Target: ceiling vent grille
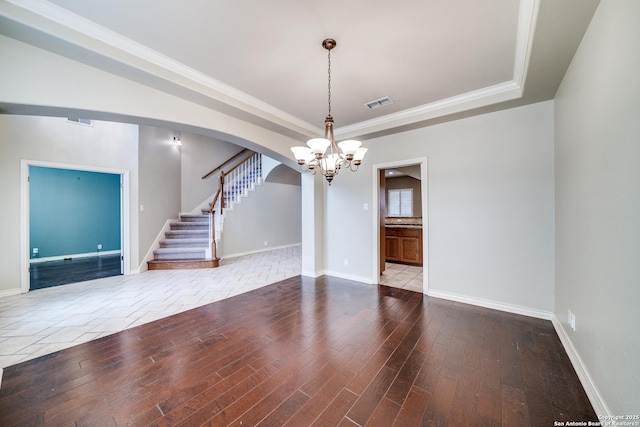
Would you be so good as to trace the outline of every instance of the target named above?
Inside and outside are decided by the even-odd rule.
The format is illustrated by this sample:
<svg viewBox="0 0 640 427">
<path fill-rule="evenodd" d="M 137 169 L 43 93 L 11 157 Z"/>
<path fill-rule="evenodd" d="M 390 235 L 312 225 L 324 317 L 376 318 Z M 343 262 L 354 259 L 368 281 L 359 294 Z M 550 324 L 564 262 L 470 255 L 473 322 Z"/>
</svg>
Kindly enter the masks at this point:
<svg viewBox="0 0 640 427">
<path fill-rule="evenodd" d="M 385 106 L 389 105 L 393 103 L 393 100 L 389 97 L 388 96 L 369 102 L 365 103 L 364 106 L 369 109 L 372 110 Z"/>
<path fill-rule="evenodd" d="M 93 124 L 92 120 L 88 119 L 72 118 L 67 118 L 67 121 L 72 123 L 79 124 L 87 126 L 93 126 Z"/>
</svg>

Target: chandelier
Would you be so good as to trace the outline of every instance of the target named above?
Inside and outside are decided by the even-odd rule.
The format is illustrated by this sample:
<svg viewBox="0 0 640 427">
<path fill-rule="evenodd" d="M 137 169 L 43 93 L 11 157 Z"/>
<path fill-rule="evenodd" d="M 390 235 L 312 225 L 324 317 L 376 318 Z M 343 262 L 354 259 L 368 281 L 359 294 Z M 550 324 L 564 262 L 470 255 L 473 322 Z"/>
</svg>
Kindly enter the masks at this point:
<svg viewBox="0 0 640 427">
<path fill-rule="evenodd" d="M 354 140 L 346 140 L 336 144 L 334 136 L 334 121 L 331 115 L 331 51 L 336 45 L 336 41 L 332 39 L 325 39 L 321 44 L 328 52 L 328 114 L 325 119 L 325 129 L 323 138 L 314 138 L 309 140 L 306 147 L 302 146 L 292 147 L 291 149 L 298 163 L 303 171 L 309 170 L 313 175 L 317 172 L 324 176 L 330 185 L 334 177 L 343 168 L 356 172 L 368 148 L 361 148 L 361 142 Z"/>
</svg>

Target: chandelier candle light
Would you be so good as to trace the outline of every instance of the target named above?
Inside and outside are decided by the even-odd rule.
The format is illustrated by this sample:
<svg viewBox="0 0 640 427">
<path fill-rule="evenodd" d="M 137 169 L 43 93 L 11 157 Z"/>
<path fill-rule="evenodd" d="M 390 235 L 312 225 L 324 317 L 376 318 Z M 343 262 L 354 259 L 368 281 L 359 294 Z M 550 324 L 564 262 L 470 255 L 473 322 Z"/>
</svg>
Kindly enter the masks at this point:
<svg viewBox="0 0 640 427">
<path fill-rule="evenodd" d="M 328 52 L 328 114 L 325 119 L 325 130 L 323 138 L 313 138 L 307 142 L 307 147 L 303 146 L 292 147 L 291 149 L 302 170 L 308 170 L 315 174 L 317 170 L 324 176 L 330 185 L 335 175 L 337 175 L 342 167 L 356 172 L 368 148 L 361 148 L 361 141 L 351 140 L 346 140 L 336 144 L 333 131 L 334 121 L 331 115 L 331 51 L 336 45 L 336 41 L 332 39 L 325 39 L 321 44 Z"/>
</svg>

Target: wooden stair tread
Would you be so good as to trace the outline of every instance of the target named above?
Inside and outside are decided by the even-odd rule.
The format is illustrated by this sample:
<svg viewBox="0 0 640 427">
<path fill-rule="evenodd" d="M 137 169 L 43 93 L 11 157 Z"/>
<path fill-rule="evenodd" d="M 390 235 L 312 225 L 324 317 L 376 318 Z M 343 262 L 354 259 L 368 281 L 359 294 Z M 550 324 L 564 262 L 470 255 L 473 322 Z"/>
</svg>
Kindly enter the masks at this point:
<svg viewBox="0 0 640 427">
<path fill-rule="evenodd" d="M 152 260 L 147 262 L 149 270 L 157 270 L 180 269 L 210 268 L 217 268 L 219 265 L 219 259 L 211 259 L 207 260 L 199 259 L 181 259 L 179 260 Z"/>
</svg>

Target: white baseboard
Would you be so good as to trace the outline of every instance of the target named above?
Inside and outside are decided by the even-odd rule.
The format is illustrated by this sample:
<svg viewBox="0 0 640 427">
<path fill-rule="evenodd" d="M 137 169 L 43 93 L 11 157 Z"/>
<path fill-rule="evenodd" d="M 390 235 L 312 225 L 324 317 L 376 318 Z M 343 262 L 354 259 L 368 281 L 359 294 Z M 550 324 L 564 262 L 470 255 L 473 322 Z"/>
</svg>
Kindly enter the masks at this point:
<svg viewBox="0 0 640 427">
<path fill-rule="evenodd" d="M 324 274 L 326 275 L 344 279 L 363 283 L 368 284 L 373 284 L 371 277 L 348 274 L 341 273 L 333 271 L 325 271 Z"/>
<path fill-rule="evenodd" d="M 273 247 L 267 247 L 255 250 L 243 252 L 236 253 L 228 255 L 224 254 L 219 258 L 222 259 L 226 259 L 255 254 L 270 251 L 288 248 L 291 247 L 301 246 L 301 243 L 297 243 L 293 244 L 285 245 Z"/>
<path fill-rule="evenodd" d="M 13 288 L 15 289 L 3 290 L 5 291 L 0 291 L 0 298 L 5 297 L 17 295 L 24 293 L 25 292 L 21 289 L 23 288 Z"/>
<path fill-rule="evenodd" d="M 570 338 L 562 324 L 554 314 L 551 320 L 563 346 L 590 401 L 596 414 L 600 417 L 605 417 L 613 415 L 604 401 L 581 358 L 572 343 Z"/>
<path fill-rule="evenodd" d="M 531 317 L 547 320 L 551 320 L 554 314 L 550 311 L 542 310 L 505 303 L 496 301 L 473 297 L 466 296 L 452 293 L 434 290 L 428 290 L 428 296 L 479 306 Z"/>
<path fill-rule="evenodd" d="M 179 221 L 176 219 L 170 219 L 167 220 L 151 245 L 148 251 L 136 269 L 131 271 L 132 274 L 137 274 L 134 271 L 138 273 L 145 271 L 148 269 L 147 261 L 152 260 L 154 256 L 153 251 L 157 248 L 159 248 L 160 242 L 165 236 L 165 232 L 170 230 L 170 226 L 171 222 Z"/>
<path fill-rule="evenodd" d="M 32 258 L 28 261 L 31 263 L 39 263 L 51 261 L 57 261 L 66 259 L 70 258 L 72 259 L 83 258 L 87 258 L 99 256 L 119 255 L 122 252 L 119 250 L 113 250 L 111 251 L 99 251 L 87 253 L 73 254 L 58 256 L 39 258 Z"/>
<path fill-rule="evenodd" d="M 314 278 L 317 278 L 323 275 L 325 275 L 325 271 L 323 270 L 316 271 L 312 270 L 302 270 L 301 273 L 302 277 L 303 276 Z"/>
</svg>

